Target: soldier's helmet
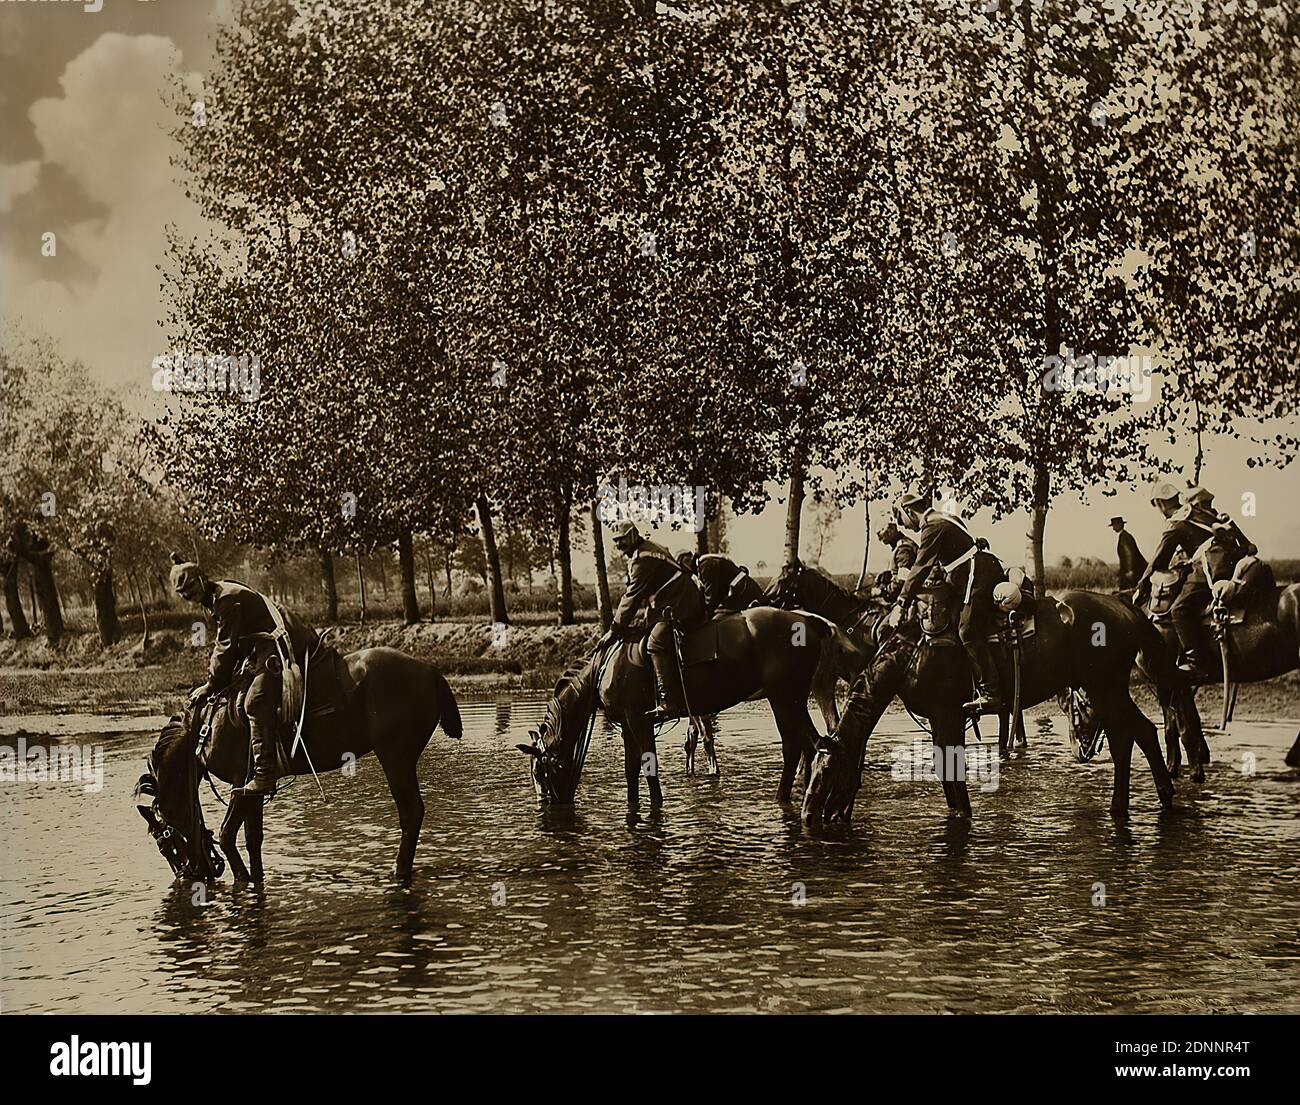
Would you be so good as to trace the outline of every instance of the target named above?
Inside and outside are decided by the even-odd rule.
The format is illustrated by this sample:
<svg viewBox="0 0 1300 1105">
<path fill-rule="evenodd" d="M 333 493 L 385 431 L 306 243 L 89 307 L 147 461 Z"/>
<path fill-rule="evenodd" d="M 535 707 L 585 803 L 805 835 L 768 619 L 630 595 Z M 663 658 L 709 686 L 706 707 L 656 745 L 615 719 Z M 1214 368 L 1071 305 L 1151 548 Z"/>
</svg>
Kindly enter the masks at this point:
<svg viewBox="0 0 1300 1105">
<path fill-rule="evenodd" d="M 1215 496 L 1201 485 L 1195 485 L 1182 492 L 1180 496 L 1180 501 L 1184 506 L 1193 505 L 1208 507 L 1212 505 Z"/>
<path fill-rule="evenodd" d="M 177 594 L 187 597 L 187 591 L 191 590 L 195 583 L 205 583 L 207 577 L 200 567 L 196 563 L 184 560 L 180 554 L 172 553 L 172 560 L 173 564 L 169 574 L 170 582 Z"/>
<path fill-rule="evenodd" d="M 625 544 L 633 543 L 642 537 L 635 523 L 627 519 L 612 522 L 611 529 L 615 544 L 621 547 Z"/>
<path fill-rule="evenodd" d="M 1158 505 L 1163 502 L 1180 499 L 1180 491 L 1175 485 L 1167 481 L 1158 480 L 1154 483 L 1151 501 L 1152 505 Z"/>
</svg>

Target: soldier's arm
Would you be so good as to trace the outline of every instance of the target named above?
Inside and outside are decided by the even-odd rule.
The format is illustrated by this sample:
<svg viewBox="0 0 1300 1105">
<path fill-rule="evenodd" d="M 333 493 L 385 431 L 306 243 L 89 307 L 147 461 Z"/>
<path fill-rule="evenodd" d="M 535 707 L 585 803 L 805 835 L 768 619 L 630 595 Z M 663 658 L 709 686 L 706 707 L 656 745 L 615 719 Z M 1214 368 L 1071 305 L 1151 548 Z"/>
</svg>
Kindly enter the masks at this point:
<svg viewBox="0 0 1300 1105">
<path fill-rule="evenodd" d="M 898 601 L 906 605 L 920 588 L 924 579 L 928 576 L 935 565 L 941 562 L 938 546 L 943 533 L 943 526 L 936 525 L 923 532 L 918 549 L 907 579 L 903 584 Z"/>
<path fill-rule="evenodd" d="M 232 598 L 218 600 L 214 607 L 214 617 L 217 629 L 217 637 L 210 660 L 208 682 L 210 691 L 215 692 L 224 689 L 231 681 L 240 658 L 237 648 L 241 635 L 242 612 L 239 603 Z"/>
<path fill-rule="evenodd" d="M 614 625 L 624 629 L 628 628 L 636 611 L 652 592 L 646 563 L 638 560 L 633 562 L 629 570 L 629 584 L 616 610 L 613 620 Z"/>
<path fill-rule="evenodd" d="M 1159 545 L 1138 582 L 1135 593 L 1140 601 L 1149 592 L 1152 575 L 1158 571 L 1167 571 L 1174 556 L 1180 547 L 1178 527 L 1169 527 L 1162 535 Z"/>
</svg>

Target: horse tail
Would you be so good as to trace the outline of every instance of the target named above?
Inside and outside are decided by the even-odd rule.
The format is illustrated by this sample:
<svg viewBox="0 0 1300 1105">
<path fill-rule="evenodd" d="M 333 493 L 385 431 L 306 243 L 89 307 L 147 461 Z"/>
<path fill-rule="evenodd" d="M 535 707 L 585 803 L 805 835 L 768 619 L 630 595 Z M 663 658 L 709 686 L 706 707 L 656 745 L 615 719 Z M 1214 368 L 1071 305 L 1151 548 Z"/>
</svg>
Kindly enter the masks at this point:
<svg viewBox="0 0 1300 1105">
<path fill-rule="evenodd" d="M 455 740 L 461 740 L 463 733 L 463 722 L 457 701 L 446 679 L 438 669 L 430 667 L 438 709 L 438 720 L 447 736 Z"/>
</svg>

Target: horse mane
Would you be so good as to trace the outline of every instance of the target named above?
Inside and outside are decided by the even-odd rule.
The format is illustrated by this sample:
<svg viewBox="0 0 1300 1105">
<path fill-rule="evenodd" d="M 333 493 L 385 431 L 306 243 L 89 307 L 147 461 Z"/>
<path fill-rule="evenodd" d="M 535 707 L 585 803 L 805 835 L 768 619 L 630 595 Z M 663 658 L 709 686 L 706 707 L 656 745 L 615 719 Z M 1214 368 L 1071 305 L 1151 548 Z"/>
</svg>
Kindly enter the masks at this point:
<svg viewBox="0 0 1300 1105">
<path fill-rule="evenodd" d="M 566 669 L 556 682 L 551 698 L 547 704 L 543 718 L 538 727 L 538 734 L 544 748 L 548 749 L 561 738 L 565 730 L 565 723 L 573 709 L 583 707 L 589 715 L 595 704 L 587 704 L 595 690 L 595 656 L 591 656 Z"/>
</svg>

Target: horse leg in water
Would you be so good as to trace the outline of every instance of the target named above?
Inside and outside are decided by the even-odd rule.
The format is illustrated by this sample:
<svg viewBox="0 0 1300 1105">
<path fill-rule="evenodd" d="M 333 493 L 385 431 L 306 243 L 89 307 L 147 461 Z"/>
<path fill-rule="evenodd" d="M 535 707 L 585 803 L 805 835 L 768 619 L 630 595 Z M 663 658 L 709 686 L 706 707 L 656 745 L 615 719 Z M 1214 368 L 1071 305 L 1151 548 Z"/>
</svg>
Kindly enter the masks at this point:
<svg viewBox="0 0 1300 1105">
<path fill-rule="evenodd" d="M 639 781 L 642 776 L 646 776 L 652 809 L 662 805 L 663 798 L 658 769 L 655 728 L 647 717 L 628 710 L 624 715 L 622 727 L 624 741 L 625 769 L 628 810 L 635 810 L 639 805 Z"/>
<path fill-rule="evenodd" d="M 790 802 L 796 772 L 802 760 L 805 784 L 810 777 L 818 735 L 805 703 L 769 699 L 770 703 L 782 741 L 783 765 L 777 800 L 782 804 Z"/>
<path fill-rule="evenodd" d="M 394 869 L 394 877 L 401 882 L 409 882 L 413 873 L 413 863 L 426 807 L 420 793 L 416 767 L 421 749 L 410 750 L 394 748 L 385 751 L 379 758 L 393 798 L 398 811 L 401 839 Z"/>
<path fill-rule="evenodd" d="M 251 882 L 253 878 L 244 863 L 238 848 L 238 834 L 245 821 L 251 800 L 241 793 L 232 793 L 218 836 L 220 847 L 229 864 L 235 884 Z"/>
<path fill-rule="evenodd" d="M 265 803 L 260 798 L 248 801 L 248 809 L 244 821 L 244 837 L 249 856 L 251 877 L 254 883 L 261 883 L 265 879 L 262 858 L 262 847 L 264 836 L 264 819 Z"/>
<path fill-rule="evenodd" d="M 1289 766 L 1295 768 L 1300 768 L 1300 734 L 1298 734 L 1295 742 L 1285 758 L 1285 763 Z"/>
<path fill-rule="evenodd" d="M 1125 686 L 1100 690 L 1090 689 L 1090 694 L 1110 740 L 1115 775 L 1111 809 L 1112 816 L 1118 819 L 1127 819 L 1129 812 L 1131 761 L 1132 746 L 1135 741 L 1149 762 L 1162 808 L 1172 809 L 1174 789 L 1160 746 L 1155 727 L 1135 704 Z"/>
<path fill-rule="evenodd" d="M 837 729 L 840 721 L 840 713 L 836 696 L 836 688 L 840 674 L 833 663 L 823 659 L 815 669 L 811 690 L 812 696 L 823 716 L 828 733 Z M 852 684 L 856 674 L 843 673 L 847 681 Z"/>
<path fill-rule="evenodd" d="M 716 777 L 719 773 L 715 743 L 715 733 L 713 718 L 706 716 L 699 719 L 706 758 L 708 762 L 708 773 Z"/>
<path fill-rule="evenodd" d="M 964 715 L 958 710 L 944 710 L 931 716 L 933 750 L 936 773 L 941 780 L 950 816 L 960 818 L 969 818 L 972 813 L 966 779 L 965 745 L 966 723 Z"/>
</svg>

